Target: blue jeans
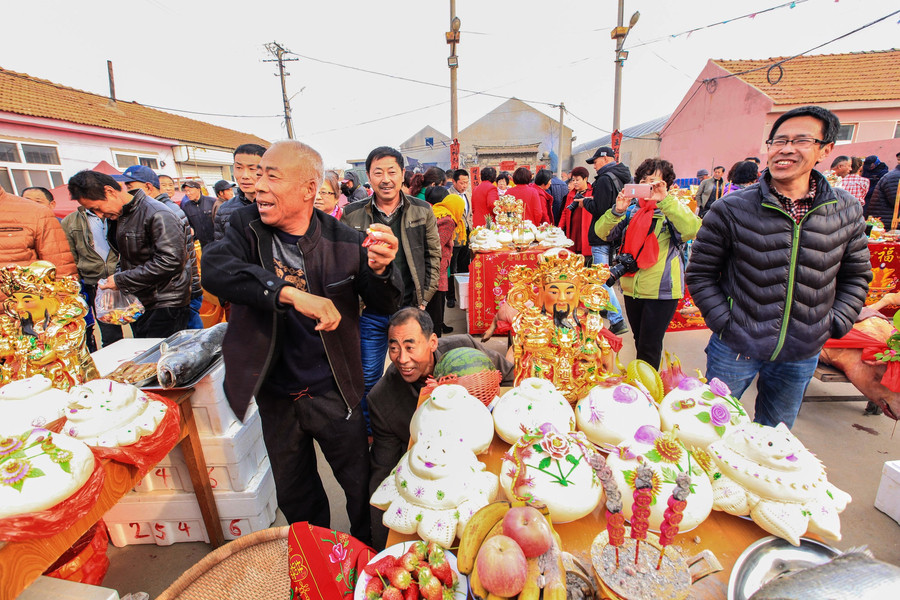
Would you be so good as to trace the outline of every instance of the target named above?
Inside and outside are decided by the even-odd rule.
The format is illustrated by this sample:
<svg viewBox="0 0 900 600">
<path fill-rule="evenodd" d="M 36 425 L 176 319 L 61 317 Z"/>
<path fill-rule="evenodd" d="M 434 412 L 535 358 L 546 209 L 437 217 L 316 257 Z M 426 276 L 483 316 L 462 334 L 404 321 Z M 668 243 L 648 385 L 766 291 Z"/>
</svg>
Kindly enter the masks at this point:
<svg viewBox="0 0 900 600">
<path fill-rule="evenodd" d="M 365 419 L 367 430 L 371 431 L 367 401 L 367 394 L 382 377 L 388 344 L 388 323 L 391 315 L 383 315 L 364 309 L 359 319 L 361 347 L 361 355 L 364 380 L 364 394 L 361 400 L 361 406 Z"/>
<path fill-rule="evenodd" d="M 781 421 L 791 428 L 798 413 L 806 390 L 813 375 L 818 362 L 818 355 L 800 361 L 784 362 L 775 362 L 755 359 L 741 354 L 733 350 L 719 339 L 718 335 L 713 333 L 706 349 L 707 359 L 707 368 L 706 377 L 711 380 L 714 376 L 727 384 L 735 397 L 739 398 L 758 374 L 759 378 L 757 383 L 758 393 L 755 406 L 755 422 L 774 427 Z"/>
<path fill-rule="evenodd" d="M 187 327 L 189 329 L 203 329 L 204 325 L 199 313 L 202 303 L 203 298 L 202 296 L 190 301 L 189 307 L 191 312 Z"/>
<path fill-rule="evenodd" d="M 615 308 L 616 312 L 609 311 L 608 318 L 611 324 L 622 323 L 624 319 L 621 306 L 614 290 L 610 287 L 604 284 L 603 288 L 608 291 L 611 305 Z M 610 246 L 591 246 L 593 264 L 609 264 L 610 254 Z"/>
</svg>

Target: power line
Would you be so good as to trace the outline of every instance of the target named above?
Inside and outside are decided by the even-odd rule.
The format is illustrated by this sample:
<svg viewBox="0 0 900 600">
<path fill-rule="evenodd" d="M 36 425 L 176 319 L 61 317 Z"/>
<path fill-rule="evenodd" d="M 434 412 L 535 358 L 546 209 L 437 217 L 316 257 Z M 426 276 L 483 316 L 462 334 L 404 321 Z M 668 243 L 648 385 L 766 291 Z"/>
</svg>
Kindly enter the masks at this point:
<svg viewBox="0 0 900 600">
<path fill-rule="evenodd" d="M 308 56 L 300 54 L 295 52 L 291 52 L 292 55 L 312 61 L 320 63 L 389 78 L 443 89 L 451 89 L 448 85 L 434 83 L 372 70 L 362 68 Z M 466 92 L 472 95 L 479 95 L 504 99 L 510 99 L 511 96 L 492 94 L 485 91 L 481 91 L 458 88 L 459 91 Z M 541 101 L 518 98 L 524 102 L 549 106 L 549 107 L 558 108 L 558 103 L 554 103 Z"/>
<path fill-rule="evenodd" d="M 157 106 L 133 102 L 145 107 L 172 112 L 191 114 L 206 116 L 226 117 L 233 118 L 283 118 L 283 115 L 279 114 L 271 115 L 243 115 L 231 114 L 213 113 L 171 108 Z"/>
<path fill-rule="evenodd" d="M 747 70 L 697 81 L 698 85 L 687 101 L 683 103 L 681 109 L 670 117 L 666 125 L 660 132 L 660 136 L 676 118 L 681 113 L 701 89 L 705 88 L 710 93 L 714 93 L 718 80 L 739 76 L 764 69 L 768 69 L 767 78 L 770 84 L 774 85 L 781 81 L 784 72 L 781 66 L 786 63 L 827 45 L 856 33 L 894 16 L 900 13 L 899 9 L 862 26 L 793 56 Z M 779 68 L 779 74 L 776 80 L 772 81 L 771 73 L 775 68 Z"/>
<path fill-rule="evenodd" d="M 689 36 L 695 32 L 706 29 L 727 24 L 744 19 L 752 19 L 759 15 L 783 8 L 787 7 L 792 9 L 798 4 L 804 3 L 810 0 L 792 0 L 775 6 L 710 24 L 703 26 L 649 40 L 629 47 L 628 50 L 651 44 L 661 41 L 675 38 L 686 35 Z"/>
</svg>

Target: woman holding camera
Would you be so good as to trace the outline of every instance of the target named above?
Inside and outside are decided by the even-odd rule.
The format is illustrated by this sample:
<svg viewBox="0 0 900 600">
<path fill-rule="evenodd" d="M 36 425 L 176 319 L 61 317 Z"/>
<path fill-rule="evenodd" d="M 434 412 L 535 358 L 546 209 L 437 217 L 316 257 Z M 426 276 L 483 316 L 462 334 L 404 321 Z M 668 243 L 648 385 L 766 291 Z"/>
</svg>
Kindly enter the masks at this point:
<svg viewBox="0 0 900 600">
<path fill-rule="evenodd" d="M 617 196 L 616 205 L 599 218 L 595 225 L 595 233 L 605 241 L 622 240 L 617 264 L 611 268 L 611 280 L 618 276 L 624 296 L 625 309 L 635 342 L 637 359 L 644 360 L 658 370 L 662 354 L 664 334 L 675 312 L 678 301 L 684 294 L 684 261 L 683 244 L 695 237 L 701 223 L 700 219 L 674 196 L 667 194 L 676 177 L 672 163 L 659 158 L 648 158 L 635 170 L 634 179 L 643 185 L 627 184 Z"/>
</svg>

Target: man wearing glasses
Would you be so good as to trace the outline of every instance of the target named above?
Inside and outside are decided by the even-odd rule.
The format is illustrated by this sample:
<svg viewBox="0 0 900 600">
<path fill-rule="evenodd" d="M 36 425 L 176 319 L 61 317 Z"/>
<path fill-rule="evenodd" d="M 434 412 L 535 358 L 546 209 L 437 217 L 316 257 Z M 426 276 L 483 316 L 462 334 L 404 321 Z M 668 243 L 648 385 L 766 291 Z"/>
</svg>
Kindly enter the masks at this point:
<svg viewBox="0 0 900 600">
<path fill-rule="evenodd" d="M 767 166 L 758 183 L 727 195 L 712 205 L 695 240 L 685 276 L 689 291 L 713 333 L 707 347 L 707 378 L 716 377 L 725 382 L 739 398 L 758 374 L 755 421 L 772 427 L 782 421 L 791 428 L 817 363 L 819 352 L 828 338 L 840 338 L 850 330 L 864 303 L 871 274 L 861 203 L 846 191 L 832 188 L 814 166 L 832 151 L 840 123 L 833 113 L 818 106 L 804 106 L 787 111 L 775 121 L 767 141 Z"/>
</svg>

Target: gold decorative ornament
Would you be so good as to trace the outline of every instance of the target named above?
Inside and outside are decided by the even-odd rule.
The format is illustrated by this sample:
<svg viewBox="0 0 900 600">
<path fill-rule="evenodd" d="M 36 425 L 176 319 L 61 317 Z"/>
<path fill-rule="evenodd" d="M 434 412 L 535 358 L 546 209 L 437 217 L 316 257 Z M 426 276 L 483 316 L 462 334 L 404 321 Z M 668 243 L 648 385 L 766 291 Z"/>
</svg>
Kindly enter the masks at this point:
<svg viewBox="0 0 900 600">
<path fill-rule="evenodd" d="M 495 216 L 495 224 L 500 228 L 504 228 L 510 231 L 514 231 L 522 222 L 525 208 L 522 200 L 510 195 L 500 196 L 493 209 Z"/>
<path fill-rule="evenodd" d="M 514 324 L 515 385 L 527 378 L 534 377 L 550 380 L 573 406 L 596 385 L 610 376 L 613 368 L 614 356 L 609 343 L 602 333 L 603 323 L 600 311 L 609 309 L 609 295 L 603 285 L 610 274 L 607 265 L 584 266 L 584 257 L 564 249 L 554 248 L 542 254 L 535 268 L 519 266 L 510 272 L 510 290 L 506 301 L 519 312 Z"/>
<path fill-rule="evenodd" d="M 46 261 L 37 261 L 26 267 L 10 265 L 0 270 L 0 290 L 6 295 L 0 316 L 0 385 L 38 375 L 45 375 L 51 380 L 53 387 L 64 390 L 99 376 L 85 342 L 87 306 L 79 294 L 79 282 L 73 277 L 57 277 L 55 265 Z"/>
</svg>

